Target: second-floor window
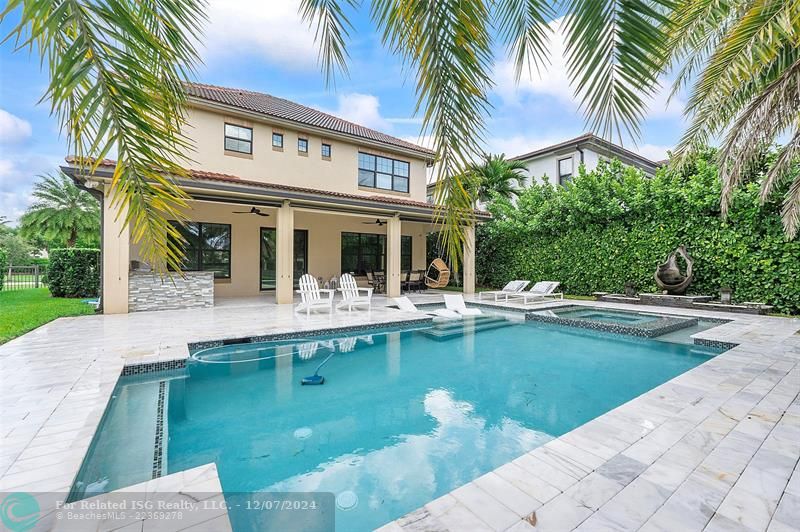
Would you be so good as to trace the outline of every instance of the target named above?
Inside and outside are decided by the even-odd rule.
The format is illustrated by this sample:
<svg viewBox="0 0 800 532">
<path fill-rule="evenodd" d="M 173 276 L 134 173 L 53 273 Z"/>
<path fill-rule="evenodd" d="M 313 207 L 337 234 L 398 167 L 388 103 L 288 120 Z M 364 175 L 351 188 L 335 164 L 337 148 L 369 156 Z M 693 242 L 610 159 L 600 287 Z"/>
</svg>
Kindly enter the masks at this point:
<svg viewBox="0 0 800 532">
<path fill-rule="evenodd" d="M 298 152 L 303 153 L 308 153 L 308 140 L 304 138 L 298 138 Z"/>
<path fill-rule="evenodd" d="M 563 185 L 568 182 L 572 180 L 573 172 L 573 157 L 558 159 L 558 178 L 559 184 Z"/>
<path fill-rule="evenodd" d="M 321 146 L 321 156 L 324 158 L 330 158 L 331 156 L 331 145 L 326 143 L 322 143 Z"/>
<path fill-rule="evenodd" d="M 253 132 L 252 128 L 234 125 L 226 123 L 224 127 L 224 142 L 225 150 L 235 152 L 247 154 L 252 154 L 252 146 Z"/>
<path fill-rule="evenodd" d="M 358 157 L 359 168 L 358 173 L 358 186 L 403 192 L 409 192 L 409 163 L 407 162 L 361 152 L 359 152 Z"/>
<path fill-rule="evenodd" d="M 272 137 L 272 145 L 274 148 L 278 148 L 282 149 L 283 147 L 283 134 L 279 133 L 273 132 Z"/>
</svg>

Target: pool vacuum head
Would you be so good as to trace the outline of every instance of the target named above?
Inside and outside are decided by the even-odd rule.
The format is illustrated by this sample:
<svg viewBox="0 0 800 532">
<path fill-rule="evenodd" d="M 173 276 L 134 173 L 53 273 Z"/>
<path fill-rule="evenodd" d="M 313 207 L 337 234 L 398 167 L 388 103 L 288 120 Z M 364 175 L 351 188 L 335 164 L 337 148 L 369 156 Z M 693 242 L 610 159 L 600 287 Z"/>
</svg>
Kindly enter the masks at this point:
<svg viewBox="0 0 800 532">
<path fill-rule="evenodd" d="M 324 384 L 324 377 L 316 374 L 311 376 L 305 377 L 301 380 L 301 385 L 320 385 Z"/>
</svg>

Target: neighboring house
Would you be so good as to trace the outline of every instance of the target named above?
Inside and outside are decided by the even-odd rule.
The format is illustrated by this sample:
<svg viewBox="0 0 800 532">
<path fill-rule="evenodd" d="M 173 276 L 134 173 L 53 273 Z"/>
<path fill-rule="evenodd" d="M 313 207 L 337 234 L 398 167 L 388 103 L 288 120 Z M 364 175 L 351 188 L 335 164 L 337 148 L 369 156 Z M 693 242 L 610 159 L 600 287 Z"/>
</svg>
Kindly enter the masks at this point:
<svg viewBox="0 0 800 532">
<path fill-rule="evenodd" d="M 547 175 L 551 183 L 560 184 L 570 181 L 577 172 L 580 165 L 584 165 L 587 171 L 593 171 L 602 160 L 618 159 L 623 163 L 640 169 L 646 175 L 650 177 L 654 176 L 657 169 L 667 163 L 667 160 L 653 161 L 615 144 L 589 133 L 582 136 L 511 158 L 526 163 L 528 178 L 524 186 L 530 185 L 533 179 L 541 181 L 542 176 Z M 432 204 L 434 200 L 435 181 L 427 184 L 427 201 Z M 478 208 L 486 207 L 479 203 Z"/>
<path fill-rule="evenodd" d="M 102 302 L 106 313 L 213 305 L 214 297 L 247 297 L 273 290 L 278 303 L 291 303 L 298 277 L 307 272 L 326 281 L 347 271 L 362 276 L 369 270 L 386 271 L 388 296 L 399 295 L 402 271 L 426 268 L 426 234 L 435 230 L 433 206 L 426 202 L 426 167 L 433 162 L 433 151 L 293 102 L 258 92 L 191 83 L 187 88 L 189 105 L 186 133 L 196 148 L 186 156 L 191 178 L 178 182 L 191 199 L 182 231 L 188 242 L 185 276 L 162 282 L 139 257 L 139 249 L 122 223 L 124 217 L 107 198 L 114 162 L 105 160 L 93 174 L 70 158 L 63 170 L 101 199 L 103 216 L 103 263 Z M 474 231 L 468 230 L 464 265 L 465 291 L 474 291 Z M 489 216 L 478 212 L 479 220 Z"/>
<path fill-rule="evenodd" d="M 578 171 L 579 166 L 583 164 L 588 172 L 594 170 L 602 160 L 618 159 L 623 163 L 640 169 L 646 175 L 652 177 L 663 162 L 655 162 L 620 146 L 589 133 L 582 136 L 511 158 L 526 163 L 528 176 L 532 179 L 540 180 L 542 176 L 547 175 L 554 184 L 563 184 L 571 179 Z"/>
</svg>

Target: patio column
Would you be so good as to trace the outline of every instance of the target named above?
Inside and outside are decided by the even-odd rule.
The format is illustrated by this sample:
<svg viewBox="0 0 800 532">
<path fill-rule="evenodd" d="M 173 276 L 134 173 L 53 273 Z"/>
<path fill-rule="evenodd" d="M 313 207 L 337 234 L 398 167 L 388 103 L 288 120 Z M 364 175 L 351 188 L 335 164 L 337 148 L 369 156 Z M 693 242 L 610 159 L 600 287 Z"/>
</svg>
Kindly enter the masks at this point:
<svg viewBox="0 0 800 532">
<path fill-rule="evenodd" d="M 474 226 L 464 227 L 463 267 L 463 294 L 475 294 L 475 230 Z"/>
<path fill-rule="evenodd" d="M 387 246 L 386 269 L 386 293 L 387 297 L 397 297 L 401 295 L 401 221 L 398 215 L 388 219 L 386 244 Z"/>
<path fill-rule="evenodd" d="M 128 313 L 130 242 L 130 230 L 125 222 L 126 210 L 113 203 L 111 197 L 111 191 L 110 187 L 105 191 L 102 206 L 102 236 L 103 246 L 102 305 L 104 314 L 111 314 Z"/>
<path fill-rule="evenodd" d="M 282 206 L 277 209 L 276 230 L 276 300 L 277 304 L 293 304 L 293 269 L 294 219 L 294 211 L 288 201 L 284 201 Z"/>
</svg>

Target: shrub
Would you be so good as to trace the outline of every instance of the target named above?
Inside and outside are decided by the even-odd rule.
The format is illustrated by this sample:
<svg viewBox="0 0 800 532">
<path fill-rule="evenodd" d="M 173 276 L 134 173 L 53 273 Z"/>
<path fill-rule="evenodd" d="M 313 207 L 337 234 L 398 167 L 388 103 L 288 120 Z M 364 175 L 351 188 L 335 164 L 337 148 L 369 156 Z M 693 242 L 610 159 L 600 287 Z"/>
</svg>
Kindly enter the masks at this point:
<svg viewBox="0 0 800 532">
<path fill-rule="evenodd" d="M 553 187 L 547 183 L 535 184 L 523 192 L 516 205 L 500 200 L 490 206 L 495 218 L 478 229 L 477 269 L 479 284 L 501 286 L 510 279 L 559 280 L 565 293 L 588 296 L 595 291 L 621 292 L 626 281 L 632 281 L 640 292 L 657 291 L 653 275 L 656 268 L 679 244 L 685 244 L 695 263 L 691 293 L 716 295 L 721 286 L 732 286 L 736 301 L 762 301 L 775 306 L 778 312 L 800 313 L 800 240 L 787 241 L 781 228 L 779 206 L 783 189 L 762 206 L 758 198 L 758 178 L 765 169 L 755 169 L 751 180 L 737 191 L 727 220 L 721 219 L 719 206 L 720 184 L 710 151 L 696 158 L 683 172 L 664 167 L 652 179 L 615 161 L 588 173 L 581 171 L 568 187 Z"/>
<path fill-rule="evenodd" d="M 0 291 L 3 291 L 5 276 L 7 272 L 8 264 L 6 252 L 2 249 L 0 249 Z"/>
<path fill-rule="evenodd" d="M 58 297 L 95 297 L 99 294 L 100 272 L 100 250 L 96 249 L 75 248 L 51 249 L 48 272 L 49 282 L 49 288 L 52 295 Z"/>
</svg>

